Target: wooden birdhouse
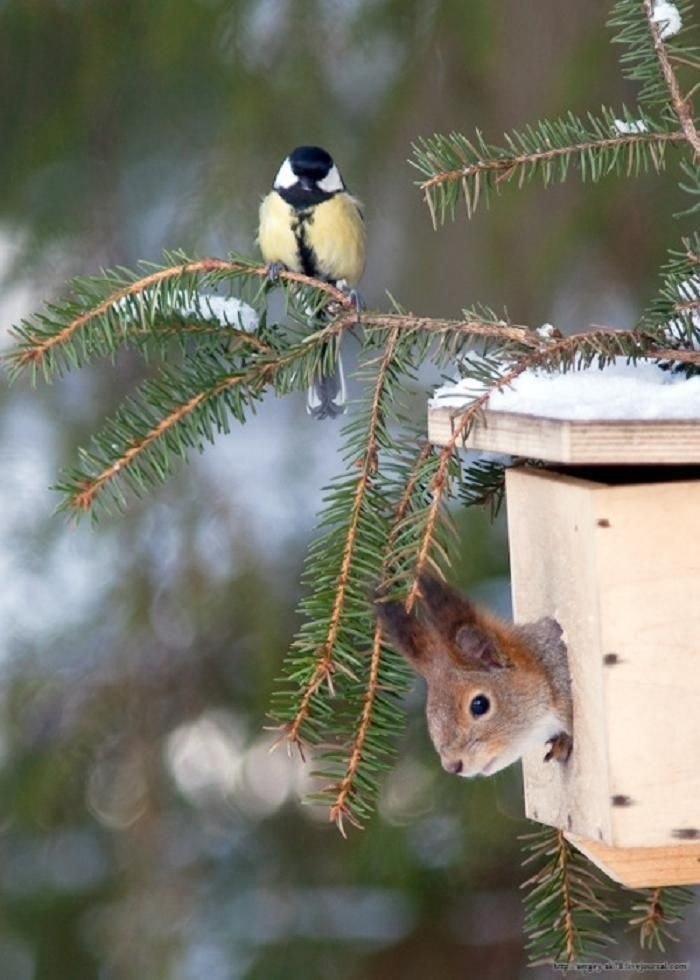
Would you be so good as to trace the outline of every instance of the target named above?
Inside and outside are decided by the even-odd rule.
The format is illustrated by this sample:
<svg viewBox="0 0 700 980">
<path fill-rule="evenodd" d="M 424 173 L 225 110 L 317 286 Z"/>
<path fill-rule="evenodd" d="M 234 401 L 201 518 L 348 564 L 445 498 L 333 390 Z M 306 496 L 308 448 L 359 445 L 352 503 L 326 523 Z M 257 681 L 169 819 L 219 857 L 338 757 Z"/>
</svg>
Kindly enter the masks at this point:
<svg viewBox="0 0 700 980">
<path fill-rule="evenodd" d="M 552 615 L 561 624 L 567 646 L 574 699 L 574 750 L 567 764 L 545 763 L 537 750 L 523 760 L 526 814 L 529 818 L 561 828 L 569 840 L 611 877 L 631 887 L 700 883 L 700 420 L 570 421 L 499 411 L 485 411 L 472 428 L 464 448 L 490 450 L 538 461 L 538 466 L 512 466 L 505 474 L 514 617 L 518 623 Z M 438 445 L 448 442 L 457 408 L 430 407 L 429 438 Z"/>
</svg>

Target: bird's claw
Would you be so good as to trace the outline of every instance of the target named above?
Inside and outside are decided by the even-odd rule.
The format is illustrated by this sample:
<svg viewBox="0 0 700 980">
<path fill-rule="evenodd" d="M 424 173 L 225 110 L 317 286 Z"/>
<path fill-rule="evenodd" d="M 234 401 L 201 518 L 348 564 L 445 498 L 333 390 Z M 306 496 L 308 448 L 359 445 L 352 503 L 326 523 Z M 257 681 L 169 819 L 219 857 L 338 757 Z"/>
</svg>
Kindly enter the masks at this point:
<svg viewBox="0 0 700 980">
<path fill-rule="evenodd" d="M 363 298 L 359 291 L 355 289 L 349 289 L 348 295 L 355 308 L 356 313 L 360 313 L 365 307 L 365 303 Z"/>
<path fill-rule="evenodd" d="M 266 267 L 266 278 L 269 283 L 274 283 L 278 282 L 281 273 L 285 268 L 285 264 L 279 261 L 270 262 Z"/>
<path fill-rule="evenodd" d="M 572 752 L 573 744 L 573 738 L 566 732 L 562 731 L 546 743 L 548 750 L 543 758 L 545 762 L 555 759 L 563 763 L 567 762 Z"/>
<path fill-rule="evenodd" d="M 357 313 L 359 313 L 365 308 L 365 304 L 363 298 L 357 289 L 351 288 L 345 279 L 340 279 L 335 282 L 336 288 L 346 295 L 353 305 Z"/>
</svg>

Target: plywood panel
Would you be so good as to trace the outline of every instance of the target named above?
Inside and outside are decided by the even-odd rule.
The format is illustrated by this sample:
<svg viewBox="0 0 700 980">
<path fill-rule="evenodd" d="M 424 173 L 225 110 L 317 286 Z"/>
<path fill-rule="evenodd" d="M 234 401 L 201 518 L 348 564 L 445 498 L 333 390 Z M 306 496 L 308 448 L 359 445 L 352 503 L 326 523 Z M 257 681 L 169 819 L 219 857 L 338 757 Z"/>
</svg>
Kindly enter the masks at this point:
<svg viewBox="0 0 700 980">
<path fill-rule="evenodd" d="M 514 615 L 516 622 L 526 622 L 551 615 L 561 624 L 570 657 L 574 706 L 574 750 L 568 763 L 543 762 L 544 751 L 531 752 L 523 761 L 526 815 L 592 839 L 611 841 L 611 827 L 602 664 L 600 613 L 596 577 L 591 491 L 598 485 L 534 470 L 507 470 L 506 492 Z"/>
<path fill-rule="evenodd" d="M 611 878 L 631 888 L 654 887 L 671 884 L 680 885 L 691 885 L 700 882 L 700 844 L 657 847 L 613 847 L 581 838 L 571 834 L 565 834 L 568 839 Z"/>
<path fill-rule="evenodd" d="M 486 450 L 523 457 L 567 464 L 687 464 L 700 463 L 700 420 L 582 421 L 567 421 L 523 414 L 484 410 L 477 419 L 463 444 L 464 448 Z M 428 409 L 428 431 L 430 441 L 437 445 L 445 445 L 452 437 L 454 417 L 460 413 L 453 408 L 438 407 Z"/>
<path fill-rule="evenodd" d="M 604 670 L 605 704 L 611 798 L 626 802 L 612 808 L 612 843 L 622 846 L 668 845 L 680 839 L 700 839 L 700 481 L 603 488 L 593 494 L 602 646 L 611 664 Z"/>
<path fill-rule="evenodd" d="M 560 827 L 603 854 L 601 846 L 621 849 L 616 858 L 639 885 L 700 881 L 700 853 L 700 574 L 700 481 L 609 486 L 538 470 L 509 470 L 506 485 L 515 619 L 526 622 L 550 614 L 561 623 L 569 652 L 574 706 L 574 750 L 567 766 L 543 762 L 539 751 L 524 759 L 526 813 L 533 818 Z M 669 859 L 668 877 L 659 869 L 664 860 L 660 847 Z"/>
</svg>

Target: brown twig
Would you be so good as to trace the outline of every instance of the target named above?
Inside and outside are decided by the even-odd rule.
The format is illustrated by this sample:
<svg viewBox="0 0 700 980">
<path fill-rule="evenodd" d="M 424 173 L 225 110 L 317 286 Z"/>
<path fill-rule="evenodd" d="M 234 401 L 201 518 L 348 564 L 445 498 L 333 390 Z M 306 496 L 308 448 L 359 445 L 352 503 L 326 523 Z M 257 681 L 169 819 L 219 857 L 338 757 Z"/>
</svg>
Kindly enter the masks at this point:
<svg viewBox="0 0 700 980">
<path fill-rule="evenodd" d="M 464 412 L 460 412 L 454 419 L 451 437 L 441 450 L 437 469 L 430 488 L 431 502 L 415 567 L 414 579 L 406 601 L 406 607 L 409 612 L 418 597 L 418 580 L 425 567 L 432 544 L 439 513 L 447 486 L 447 473 L 450 460 L 459 443 L 464 440 L 475 417 L 486 404 L 493 393 L 509 385 L 528 368 L 545 360 L 556 350 L 572 346 L 574 338 L 570 337 L 553 342 L 549 342 L 520 358 L 512 369 L 488 386 L 484 393 L 473 400 Z M 590 335 L 578 335 L 577 340 Z M 598 330 L 592 334 L 609 332 Z"/>
<path fill-rule="evenodd" d="M 457 180 L 462 180 L 496 171 L 498 180 L 508 180 L 519 166 L 550 161 L 570 154 L 620 146 L 632 147 L 638 144 L 680 142 L 687 138 L 684 131 L 674 133 L 654 133 L 622 134 L 618 136 L 559 147 L 493 160 L 481 161 L 437 174 L 420 183 L 420 189 L 427 195 L 431 189 L 440 184 Z"/>
<path fill-rule="evenodd" d="M 244 272 L 264 278 L 268 273 L 267 266 L 251 266 L 244 262 L 208 257 L 159 270 L 116 290 L 94 307 L 76 317 L 61 330 L 49 337 L 45 337 L 18 353 L 15 359 L 19 367 L 40 362 L 48 351 L 65 343 L 90 321 L 104 314 L 116 303 L 129 296 L 138 294 L 167 280 L 188 274 L 205 274 L 213 272 Z M 322 291 L 343 307 L 351 305 L 352 299 L 332 284 L 298 273 L 283 269 L 279 274 L 279 278 L 309 286 Z"/>
<path fill-rule="evenodd" d="M 403 314 L 376 314 L 370 311 L 359 315 L 355 312 L 342 314 L 329 323 L 321 332 L 326 337 L 334 335 L 359 322 L 365 330 L 380 329 L 399 329 L 406 332 L 417 331 L 439 333 L 453 332 L 513 341 L 530 346 L 538 346 L 541 341 L 536 332 L 525 326 L 512 324 L 496 324 L 491 322 L 472 319 L 447 319 L 427 317 L 411 313 Z"/>
<path fill-rule="evenodd" d="M 567 962 L 572 963 L 576 960 L 576 928 L 573 913 L 574 907 L 571 895 L 568 865 L 569 850 L 570 846 L 564 835 L 563 831 L 557 830 L 557 843 L 559 850 L 559 863 L 562 879 L 562 894 L 563 906 L 562 913 L 566 955 Z"/>
<path fill-rule="evenodd" d="M 348 804 L 348 799 L 352 792 L 370 725 L 379 685 L 378 681 L 381 658 L 382 638 L 380 625 L 377 621 L 374 630 L 369 672 L 360 719 L 350 751 L 345 774 L 336 788 L 336 797 L 329 811 L 330 821 L 335 822 L 342 835 L 346 836 L 343 824 L 344 818 L 359 826 Z M 407 513 L 411 498 L 422 467 L 433 450 L 431 443 L 426 441 L 422 446 L 396 507 L 392 526 L 388 536 L 385 561 L 381 576 L 381 583 L 386 581 L 391 550 L 402 522 Z"/>
<path fill-rule="evenodd" d="M 680 313 L 686 313 L 700 310 L 700 298 L 696 298 L 678 302 L 673 307 L 674 311 Z"/>
<path fill-rule="evenodd" d="M 158 325 L 153 329 L 144 327 L 128 327 L 124 332 L 125 337 L 178 336 L 183 334 L 202 335 L 219 335 L 224 339 L 235 341 L 242 346 L 248 345 L 263 353 L 270 353 L 273 349 L 255 333 L 247 330 L 229 325 L 208 323 L 197 321 L 179 323 L 175 325 L 168 324 Z"/>
<path fill-rule="evenodd" d="M 71 497 L 70 506 L 78 512 L 85 512 L 90 508 L 96 495 L 107 483 L 118 475 L 132 463 L 134 459 L 187 415 L 196 409 L 205 399 L 215 397 L 223 391 L 250 379 L 252 372 L 247 375 L 236 375 L 225 378 L 208 391 L 199 393 L 175 408 L 158 421 L 143 438 L 133 441 L 118 459 L 96 476 L 85 480 L 82 489 Z M 261 372 L 255 372 L 259 376 Z"/>
<path fill-rule="evenodd" d="M 186 416 L 196 409 L 202 402 L 240 384 L 254 383 L 259 388 L 271 382 L 279 371 L 306 351 L 306 345 L 297 345 L 284 355 L 272 360 L 257 359 L 244 374 L 233 374 L 223 379 L 207 391 L 201 392 L 174 408 L 154 425 L 145 436 L 131 443 L 118 459 L 96 476 L 85 480 L 83 487 L 70 499 L 70 507 L 79 512 L 87 511 L 92 504 L 96 495 L 109 481 L 122 473 L 134 460 L 140 454 Z M 271 349 L 261 341 L 260 354 L 269 354 Z M 247 332 L 242 331 L 238 332 L 241 342 L 250 338 Z M 310 339 L 316 344 L 320 344 L 322 340 L 313 334 Z"/>
<path fill-rule="evenodd" d="M 508 386 L 525 371 L 534 366 L 546 363 L 551 357 L 576 347 L 585 342 L 594 342 L 599 337 L 617 336 L 621 339 L 630 339 L 635 331 L 623 331 L 605 327 L 598 327 L 593 330 L 552 341 L 542 342 L 538 348 L 522 356 L 509 371 L 487 387 L 483 394 L 474 399 L 464 411 L 454 417 L 451 437 L 441 450 L 439 462 L 430 490 L 432 499 L 415 568 L 415 577 L 406 601 L 406 608 L 410 611 L 418 596 L 418 578 L 424 569 L 431 548 L 439 514 L 447 484 L 447 472 L 450 460 L 459 443 L 464 440 L 475 417 L 484 407 L 494 392 Z M 696 361 L 699 352 L 681 352 L 680 360 Z M 659 349 L 656 355 L 671 358 L 679 352 Z"/>
<path fill-rule="evenodd" d="M 357 827 L 362 827 L 348 803 L 348 799 L 353 789 L 371 719 L 378 686 L 379 667 L 381 658 L 382 638 L 380 627 L 377 623 L 374 630 L 368 679 L 359 723 L 353 741 L 345 774 L 337 788 L 337 795 L 329 810 L 329 820 L 334 822 L 343 837 L 347 837 L 343 821 L 347 819 Z"/>
<path fill-rule="evenodd" d="M 653 941 L 666 917 L 661 899 L 663 891 L 661 887 L 655 887 L 648 896 L 643 906 L 641 904 L 634 906 L 635 910 L 640 910 L 642 914 L 629 920 L 629 927 L 639 929 L 640 944 L 643 949 L 651 946 Z"/>
<path fill-rule="evenodd" d="M 671 100 L 671 104 L 680 124 L 683 137 L 692 147 L 696 161 L 700 156 L 700 135 L 697 130 L 688 99 L 681 94 L 679 83 L 662 37 L 662 25 L 653 20 L 654 6 L 653 0 L 641 0 L 645 12 L 655 51 Z"/>
<path fill-rule="evenodd" d="M 700 364 L 700 350 L 685 350 L 670 348 L 651 348 L 646 352 L 656 360 L 672 360 L 681 363 Z"/>
</svg>

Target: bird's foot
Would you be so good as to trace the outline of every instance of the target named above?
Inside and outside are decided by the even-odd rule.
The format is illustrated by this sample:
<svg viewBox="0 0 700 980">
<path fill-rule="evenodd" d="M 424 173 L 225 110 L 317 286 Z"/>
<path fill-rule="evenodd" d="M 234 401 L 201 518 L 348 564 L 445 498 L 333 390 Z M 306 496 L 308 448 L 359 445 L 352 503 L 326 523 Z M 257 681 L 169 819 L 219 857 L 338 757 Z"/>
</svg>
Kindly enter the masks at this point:
<svg viewBox="0 0 700 980">
<path fill-rule="evenodd" d="M 336 281 L 336 287 L 348 296 L 348 297 L 354 306 L 357 313 L 359 313 L 364 309 L 366 304 L 358 290 L 349 286 L 346 280 L 342 279 Z"/>
<path fill-rule="evenodd" d="M 269 283 L 275 283 L 279 281 L 280 273 L 285 270 L 285 266 L 283 262 L 275 261 L 266 265 L 266 278 Z"/>
<path fill-rule="evenodd" d="M 573 740 L 571 735 L 566 732 L 561 731 L 546 743 L 548 750 L 544 757 L 545 762 L 555 759 L 563 763 L 569 760 L 573 746 Z"/>
<path fill-rule="evenodd" d="M 364 309 L 366 305 L 364 300 L 362 296 L 357 289 L 351 289 L 348 294 L 355 308 L 355 310 L 358 314 Z"/>
</svg>

